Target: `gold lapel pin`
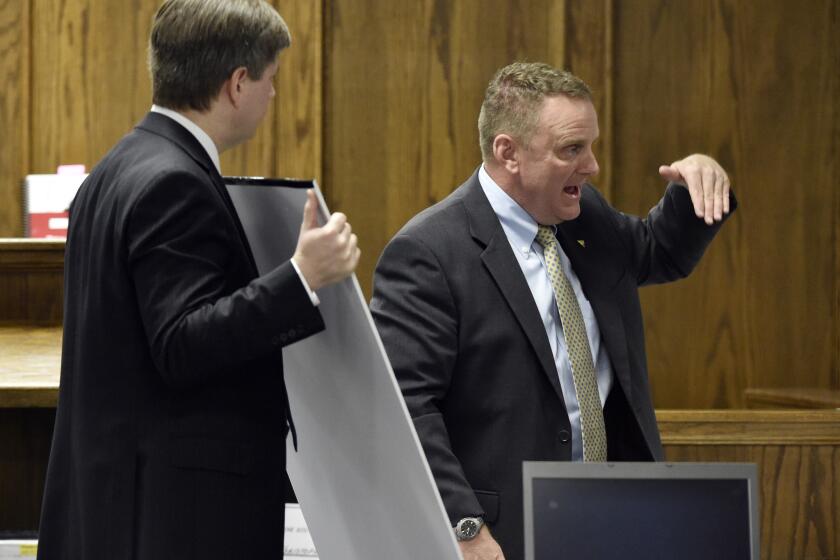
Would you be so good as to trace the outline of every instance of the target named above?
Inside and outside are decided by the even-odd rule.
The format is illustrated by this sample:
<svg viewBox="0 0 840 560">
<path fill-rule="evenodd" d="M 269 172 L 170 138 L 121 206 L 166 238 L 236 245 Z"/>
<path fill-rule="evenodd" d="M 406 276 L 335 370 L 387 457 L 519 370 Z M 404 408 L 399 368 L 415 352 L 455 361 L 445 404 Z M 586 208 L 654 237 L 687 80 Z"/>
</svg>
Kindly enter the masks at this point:
<svg viewBox="0 0 840 560">
<path fill-rule="evenodd" d="M 577 242 L 580 246 L 585 248 L 586 245 L 585 240 L 581 239 L 577 240 Z"/>
</svg>

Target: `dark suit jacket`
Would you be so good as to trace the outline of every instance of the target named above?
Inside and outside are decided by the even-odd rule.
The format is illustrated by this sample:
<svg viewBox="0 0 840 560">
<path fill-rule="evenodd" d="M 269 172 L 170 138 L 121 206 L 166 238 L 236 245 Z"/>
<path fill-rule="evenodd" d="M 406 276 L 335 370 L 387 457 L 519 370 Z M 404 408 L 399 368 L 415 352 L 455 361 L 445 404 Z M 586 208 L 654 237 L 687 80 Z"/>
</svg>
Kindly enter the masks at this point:
<svg viewBox="0 0 840 560">
<path fill-rule="evenodd" d="M 322 320 L 290 262 L 259 278 L 251 252 L 222 180 L 203 148 L 189 132 L 166 116 L 151 113 L 98 164 L 82 186 L 72 206 L 66 251 L 64 334 L 59 402 L 40 525 L 39 559 L 282 558 L 285 449 L 288 403 L 283 378 L 281 347 L 323 329 Z"/>
<path fill-rule="evenodd" d="M 474 175 L 446 199 L 414 217 L 387 246 L 375 271 L 372 313 L 399 382 L 452 524 L 465 516 L 483 515 L 509 560 L 523 558 L 522 461 L 571 459 L 570 425 L 549 343 L 533 297 L 500 223 Z M 672 185 L 645 221 L 613 210 L 593 187 L 583 187 L 580 217 L 559 226 L 557 235 L 595 312 L 616 379 L 605 407 L 610 460 L 661 460 L 662 448 L 650 396 L 638 285 L 684 278 L 693 269 L 720 225 L 709 227 L 695 217 L 687 189 Z"/>
</svg>

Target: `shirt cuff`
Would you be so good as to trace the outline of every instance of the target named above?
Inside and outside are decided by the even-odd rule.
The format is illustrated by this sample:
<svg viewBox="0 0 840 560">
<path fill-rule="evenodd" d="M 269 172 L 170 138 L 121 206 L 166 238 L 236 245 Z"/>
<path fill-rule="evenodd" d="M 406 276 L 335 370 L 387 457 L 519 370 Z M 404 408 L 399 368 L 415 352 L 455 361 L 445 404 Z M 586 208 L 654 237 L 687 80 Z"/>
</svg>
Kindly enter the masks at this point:
<svg viewBox="0 0 840 560">
<path fill-rule="evenodd" d="M 313 306 L 317 306 L 320 304 L 320 300 L 318 296 L 314 291 L 310 289 L 309 285 L 300 270 L 293 258 L 291 258 L 290 261 L 308 294 Z"/>
</svg>

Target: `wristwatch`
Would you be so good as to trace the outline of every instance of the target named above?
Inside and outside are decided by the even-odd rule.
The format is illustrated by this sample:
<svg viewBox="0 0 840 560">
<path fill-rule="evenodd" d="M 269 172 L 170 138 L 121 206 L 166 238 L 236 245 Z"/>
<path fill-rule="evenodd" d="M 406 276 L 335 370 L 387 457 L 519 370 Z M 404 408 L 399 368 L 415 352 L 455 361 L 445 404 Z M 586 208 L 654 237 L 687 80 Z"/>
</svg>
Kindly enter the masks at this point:
<svg viewBox="0 0 840 560">
<path fill-rule="evenodd" d="M 485 521 L 480 517 L 467 517 L 459 520 L 454 528 L 455 536 L 458 541 L 466 541 L 474 539 L 478 534 Z"/>
</svg>

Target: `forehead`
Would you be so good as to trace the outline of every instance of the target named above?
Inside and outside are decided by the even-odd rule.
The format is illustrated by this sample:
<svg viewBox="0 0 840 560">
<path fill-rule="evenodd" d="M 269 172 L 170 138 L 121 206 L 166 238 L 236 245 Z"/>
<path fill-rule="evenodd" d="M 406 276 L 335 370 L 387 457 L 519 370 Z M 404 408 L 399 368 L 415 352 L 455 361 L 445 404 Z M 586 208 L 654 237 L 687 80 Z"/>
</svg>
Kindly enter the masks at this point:
<svg viewBox="0 0 840 560">
<path fill-rule="evenodd" d="M 584 99 L 576 99 L 562 96 L 546 97 L 540 108 L 540 113 L 538 121 L 538 133 L 545 133 L 557 138 L 572 137 L 587 140 L 595 140 L 599 134 L 597 114 L 591 101 Z"/>
</svg>

